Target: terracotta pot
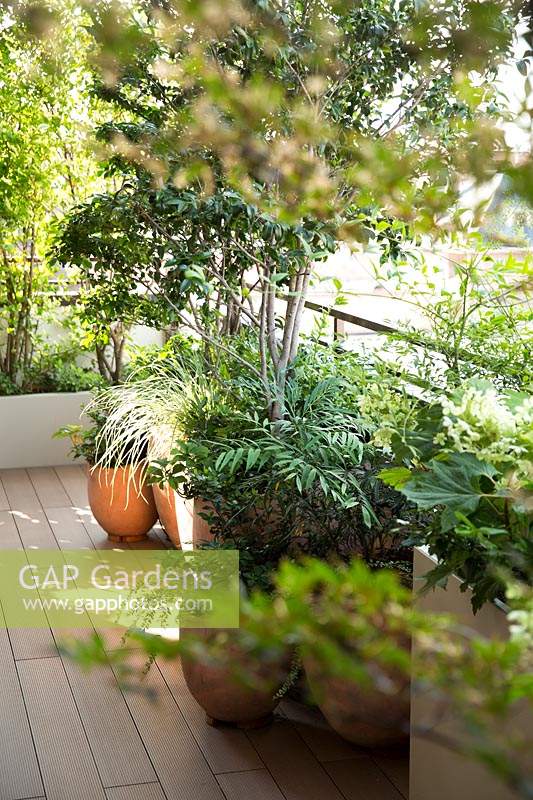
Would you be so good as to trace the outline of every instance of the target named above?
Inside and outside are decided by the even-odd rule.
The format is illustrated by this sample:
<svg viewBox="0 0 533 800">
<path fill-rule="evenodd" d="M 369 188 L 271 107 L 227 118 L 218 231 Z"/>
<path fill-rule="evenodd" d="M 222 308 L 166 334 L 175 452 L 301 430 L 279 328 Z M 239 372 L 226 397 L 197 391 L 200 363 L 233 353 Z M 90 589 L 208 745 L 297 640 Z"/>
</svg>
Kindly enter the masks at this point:
<svg viewBox="0 0 533 800">
<path fill-rule="evenodd" d="M 211 532 L 209 524 L 201 515 L 205 513 L 209 513 L 211 507 L 210 503 L 200 498 L 195 498 L 192 502 L 192 539 L 194 547 L 203 542 L 213 541 L 214 536 Z M 191 512 L 191 505 L 186 505 L 189 515 Z"/>
<path fill-rule="evenodd" d="M 203 542 L 210 541 L 214 538 L 209 525 L 200 515 L 209 509 L 209 504 L 200 498 L 190 499 L 185 499 L 177 492 L 166 485 L 160 486 L 153 486 L 155 502 L 160 520 L 165 531 L 175 547 L 190 550 Z"/>
<path fill-rule="evenodd" d="M 153 485 L 154 498 L 159 519 L 168 537 L 175 547 L 179 549 L 181 548 L 180 534 L 176 510 L 176 503 L 182 501 L 178 494 L 167 484 L 161 486 Z"/>
<path fill-rule="evenodd" d="M 331 677 L 312 660 L 307 658 L 303 663 L 313 696 L 323 714 L 333 729 L 348 741 L 363 747 L 382 747 L 400 743 L 409 738 L 410 681 L 405 677 L 393 679 L 397 690 L 391 694 L 380 691 L 371 687 L 361 687 L 354 683 Z"/>
<path fill-rule="evenodd" d="M 112 542 L 136 542 L 144 539 L 157 520 L 157 513 L 152 488 L 142 481 L 142 468 L 129 466 L 109 469 L 99 468 L 89 470 L 88 483 L 88 493 L 90 508 L 96 520 L 107 533 Z M 128 484 L 133 470 L 133 480 Z"/>
<path fill-rule="evenodd" d="M 235 630 L 191 629 L 181 631 L 180 637 L 199 637 L 205 642 L 214 641 L 217 636 L 227 637 L 227 641 L 223 641 L 224 656 L 229 666 L 208 664 L 189 658 L 182 658 L 183 673 L 188 688 L 192 695 L 205 712 L 208 724 L 215 725 L 222 723 L 229 723 L 241 728 L 256 728 L 268 724 L 279 701 L 275 696 L 287 674 L 286 659 L 258 664 L 256 659 L 244 651 L 236 639 Z M 257 687 L 251 688 L 248 681 L 239 678 L 239 671 L 255 682 Z"/>
</svg>

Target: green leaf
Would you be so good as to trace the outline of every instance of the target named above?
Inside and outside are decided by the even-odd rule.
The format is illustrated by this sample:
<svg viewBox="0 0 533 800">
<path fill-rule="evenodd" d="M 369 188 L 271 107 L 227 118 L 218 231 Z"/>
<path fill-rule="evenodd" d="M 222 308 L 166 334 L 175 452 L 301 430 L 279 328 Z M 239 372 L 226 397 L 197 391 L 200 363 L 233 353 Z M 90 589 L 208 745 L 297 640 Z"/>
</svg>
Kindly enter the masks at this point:
<svg viewBox="0 0 533 800">
<path fill-rule="evenodd" d="M 409 499 L 416 503 L 419 508 L 426 509 L 441 505 L 445 507 L 443 518 L 443 529 L 448 530 L 455 526 L 457 511 L 467 515 L 475 512 L 484 493 L 479 484 L 482 478 L 492 479 L 497 473 L 496 469 L 487 463 L 479 461 L 475 456 L 467 453 L 454 453 L 442 459 L 434 459 L 428 463 L 429 470 L 416 473 L 400 490 Z"/>
<path fill-rule="evenodd" d="M 247 472 L 257 463 L 258 459 L 261 454 L 261 449 L 249 449 L 246 462 L 246 468 L 245 468 Z"/>
<path fill-rule="evenodd" d="M 405 467 L 394 467 L 392 468 L 388 468 L 383 470 L 378 473 L 378 477 L 385 483 L 400 491 L 412 477 L 412 471 Z"/>
</svg>

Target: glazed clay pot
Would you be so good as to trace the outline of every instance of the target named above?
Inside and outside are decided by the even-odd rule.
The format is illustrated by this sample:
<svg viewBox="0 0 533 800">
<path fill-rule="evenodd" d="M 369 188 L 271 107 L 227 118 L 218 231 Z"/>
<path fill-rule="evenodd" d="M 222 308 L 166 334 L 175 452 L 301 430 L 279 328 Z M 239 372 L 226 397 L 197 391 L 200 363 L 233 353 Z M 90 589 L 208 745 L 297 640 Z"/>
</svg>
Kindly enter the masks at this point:
<svg viewBox="0 0 533 800">
<path fill-rule="evenodd" d="M 272 662 L 258 664 L 256 659 L 244 651 L 235 639 L 235 630 L 190 629 L 181 631 L 180 638 L 193 637 L 200 638 L 205 642 L 214 641 L 217 635 L 228 638 L 223 644 L 228 666 L 208 664 L 189 658 L 182 658 L 182 669 L 187 686 L 192 695 L 206 713 L 206 720 L 210 725 L 229 724 L 245 729 L 262 727 L 271 721 L 273 712 L 280 701 L 275 696 L 287 674 L 286 659 Z M 238 670 L 258 685 L 253 688 L 239 677 Z"/>
<path fill-rule="evenodd" d="M 107 533 L 111 541 L 128 543 L 142 541 L 158 519 L 152 488 L 142 481 L 142 467 L 127 466 L 109 469 L 97 468 L 89 470 L 88 479 L 88 493 L 90 508 L 96 520 Z"/>
<path fill-rule="evenodd" d="M 395 693 L 385 693 L 367 686 L 361 687 L 357 684 L 329 676 L 311 659 L 304 659 L 304 668 L 313 695 L 320 709 L 333 729 L 345 739 L 361 747 L 379 747 L 399 744 L 409 738 L 410 683 L 406 677 L 393 679 L 396 689 Z"/>
<path fill-rule="evenodd" d="M 174 546 L 179 549 L 181 548 L 180 534 L 177 516 L 176 503 L 183 502 L 181 497 L 167 484 L 160 485 L 153 485 L 154 498 L 159 519 L 168 537 Z"/>
</svg>

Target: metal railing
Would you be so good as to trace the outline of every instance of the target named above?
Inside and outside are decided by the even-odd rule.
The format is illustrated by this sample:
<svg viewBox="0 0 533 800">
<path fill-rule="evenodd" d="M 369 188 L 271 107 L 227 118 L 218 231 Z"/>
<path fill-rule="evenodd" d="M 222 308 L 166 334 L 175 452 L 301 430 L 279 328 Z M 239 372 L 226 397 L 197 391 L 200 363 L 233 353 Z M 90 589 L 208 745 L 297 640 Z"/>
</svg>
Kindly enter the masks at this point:
<svg viewBox="0 0 533 800">
<path fill-rule="evenodd" d="M 375 322 L 339 309 L 309 301 L 305 301 L 305 308 L 321 313 L 324 313 L 333 318 L 334 338 L 336 339 L 346 335 L 345 328 L 345 323 L 349 323 L 376 333 L 399 333 L 398 329 L 382 323 Z"/>
</svg>

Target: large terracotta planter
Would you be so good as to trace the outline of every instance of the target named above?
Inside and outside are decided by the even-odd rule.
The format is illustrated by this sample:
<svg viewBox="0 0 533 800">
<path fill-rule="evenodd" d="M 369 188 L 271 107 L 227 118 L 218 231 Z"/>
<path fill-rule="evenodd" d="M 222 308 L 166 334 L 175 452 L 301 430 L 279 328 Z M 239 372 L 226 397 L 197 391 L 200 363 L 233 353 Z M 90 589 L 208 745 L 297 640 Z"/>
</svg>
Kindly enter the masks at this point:
<svg viewBox="0 0 533 800">
<path fill-rule="evenodd" d="M 225 665 L 208 664 L 189 658 L 182 658 L 183 673 L 188 689 L 205 712 L 208 724 L 215 725 L 223 723 L 229 723 L 241 728 L 257 728 L 269 723 L 280 700 L 275 696 L 287 674 L 286 659 L 265 663 L 258 663 L 256 658 L 245 652 L 236 640 L 235 631 L 231 630 L 218 631 L 211 629 L 182 630 L 180 635 L 182 639 L 192 636 L 201 638 L 205 642 L 214 641 L 217 636 L 227 637 L 227 641 L 223 642 Z M 239 676 L 239 672 L 247 676 L 246 682 Z M 249 680 L 256 684 L 252 689 Z"/>
<path fill-rule="evenodd" d="M 91 510 L 96 520 L 107 533 L 111 541 L 121 543 L 131 543 L 143 540 L 158 518 L 152 488 L 142 481 L 142 467 L 127 466 L 113 469 L 96 468 L 89 470 L 88 481 L 88 494 Z"/>
<path fill-rule="evenodd" d="M 160 521 L 167 535 L 175 547 L 187 550 L 193 549 L 203 542 L 211 541 L 213 537 L 209 525 L 201 515 L 209 509 L 209 504 L 200 498 L 190 499 L 185 499 L 168 485 L 158 486 L 153 486 L 155 501 Z"/>
<path fill-rule="evenodd" d="M 176 548 L 181 548 L 181 544 L 176 505 L 182 500 L 167 483 L 161 486 L 153 485 L 154 498 L 159 519 L 169 539 Z"/>
<path fill-rule="evenodd" d="M 333 729 L 347 740 L 359 746 L 371 748 L 398 744 L 407 740 L 409 736 L 410 682 L 406 677 L 392 679 L 397 689 L 392 693 L 385 693 L 370 687 L 361 687 L 356 684 L 329 676 L 311 659 L 304 659 L 304 666 L 312 693 L 320 709 Z"/>
<path fill-rule="evenodd" d="M 185 507 L 186 513 L 190 515 L 192 509 L 192 540 L 194 546 L 206 542 L 212 541 L 214 537 L 210 529 L 209 523 L 201 515 L 209 512 L 210 508 L 210 504 L 201 498 L 195 498 L 194 501 L 187 501 Z"/>
</svg>

